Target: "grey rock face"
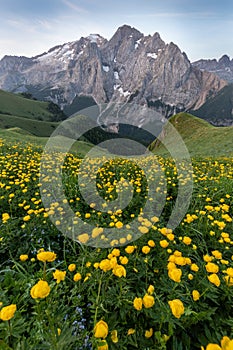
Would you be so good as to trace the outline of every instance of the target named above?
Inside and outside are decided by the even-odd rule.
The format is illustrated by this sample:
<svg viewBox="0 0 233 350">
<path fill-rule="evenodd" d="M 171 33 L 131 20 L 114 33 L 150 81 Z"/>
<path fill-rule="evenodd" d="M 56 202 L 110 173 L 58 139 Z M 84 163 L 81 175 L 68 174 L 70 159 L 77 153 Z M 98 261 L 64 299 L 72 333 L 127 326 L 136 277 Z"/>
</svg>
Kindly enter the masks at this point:
<svg viewBox="0 0 233 350">
<path fill-rule="evenodd" d="M 202 71 L 197 67 L 192 65 L 185 54 L 173 43 L 165 44 L 157 32 L 152 36 L 145 36 L 137 30 L 125 25 L 120 27 L 109 41 L 96 34 L 79 40 L 52 48 L 46 53 L 30 58 L 5 56 L 0 62 L 0 88 L 15 92 L 26 91 L 30 92 L 36 97 L 47 100 L 51 100 L 62 107 L 70 105 L 76 96 L 83 95 L 92 96 L 98 104 L 116 102 L 135 102 L 140 105 L 150 107 L 166 117 L 179 111 L 199 108 L 206 100 L 209 95 L 214 95 L 228 83 L 211 73 Z M 135 116 L 135 125 L 140 126 L 149 121 L 144 118 Z"/>
<path fill-rule="evenodd" d="M 225 55 L 223 55 L 219 60 L 213 59 L 203 59 L 193 62 L 192 65 L 203 71 L 206 71 L 211 72 L 215 74 L 221 78 L 229 82 L 229 83 L 233 83 L 233 59 L 230 60 L 229 56 Z"/>
</svg>

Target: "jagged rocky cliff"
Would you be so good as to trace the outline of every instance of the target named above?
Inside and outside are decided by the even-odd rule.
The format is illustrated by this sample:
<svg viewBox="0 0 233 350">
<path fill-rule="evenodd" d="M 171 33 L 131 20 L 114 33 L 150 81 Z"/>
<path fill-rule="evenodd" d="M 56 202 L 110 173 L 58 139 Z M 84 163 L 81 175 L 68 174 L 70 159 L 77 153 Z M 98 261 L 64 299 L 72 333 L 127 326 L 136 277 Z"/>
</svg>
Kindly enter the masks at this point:
<svg viewBox="0 0 233 350">
<path fill-rule="evenodd" d="M 229 83 L 233 83 L 233 60 L 232 58 L 231 60 L 229 56 L 225 54 L 219 60 L 215 59 L 203 59 L 193 62 L 192 65 L 197 68 L 203 71 L 211 72 L 215 74 L 221 78 L 229 82 Z"/>
<path fill-rule="evenodd" d="M 197 67 L 192 65 L 186 55 L 173 43 L 166 44 L 157 32 L 152 36 L 145 36 L 137 30 L 125 25 L 120 27 L 109 41 L 96 34 L 79 40 L 54 47 L 47 52 L 32 58 L 11 56 L 5 56 L 0 62 L 0 88 L 11 92 L 23 92 L 28 91 L 38 98 L 52 101 L 64 108 L 71 105 L 77 96 L 84 95 L 93 97 L 97 104 L 113 102 L 135 102 L 143 106 L 149 106 L 166 117 L 183 110 L 198 109 L 206 100 L 209 96 L 213 96 L 228 83 L 212 73 L 201 70 Z M 137 119 L 134 124 L 140 126 L 147 121 Z"/>
</svg>

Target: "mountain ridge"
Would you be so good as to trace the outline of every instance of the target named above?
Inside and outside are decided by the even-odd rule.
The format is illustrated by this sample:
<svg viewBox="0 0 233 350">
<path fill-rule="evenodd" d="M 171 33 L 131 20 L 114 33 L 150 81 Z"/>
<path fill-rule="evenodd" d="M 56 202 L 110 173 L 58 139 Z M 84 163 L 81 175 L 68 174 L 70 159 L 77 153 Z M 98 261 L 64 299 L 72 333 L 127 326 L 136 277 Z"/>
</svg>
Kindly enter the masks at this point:
<svg viewBox="0 0 233 350">
<path fill-rule="evenodd" d="M 117 102 L 123 103 L 128 102 L 133 102 L 143 106 L 152 108 L 166 118 L 178 112 L 193 109 L 198 109 L 209 97 L 217 94 L 227 83 L 214 74 L 199 69 L 191 64 L 186 54 L 179 49 L 173 42 L 166 44 L 161 38 L 158 32 L 146 36 L 138 30 L 127 25 L 120 26 L 110 40 L 105 39 L 97 34 L 93 34 L 86 38 L 82 37 L 78 40 L 53 47 L 47 52 L 31 58 L 12 56 L 4 56 L 0 63 L 0 88 L 13 92 L 28 92 L 33 94 L 36 98 L 53 101 L 63 109 L 69 107 L 77 96 L 91 96 L 97 104 Z M 133 122 L 136 126 L 141 125 L 141 116 L 135 116 Z M 149 121 L 144 119 L 143 124 Z M 110 122 L 105 120 L 106 125 Z"/>
</svg>

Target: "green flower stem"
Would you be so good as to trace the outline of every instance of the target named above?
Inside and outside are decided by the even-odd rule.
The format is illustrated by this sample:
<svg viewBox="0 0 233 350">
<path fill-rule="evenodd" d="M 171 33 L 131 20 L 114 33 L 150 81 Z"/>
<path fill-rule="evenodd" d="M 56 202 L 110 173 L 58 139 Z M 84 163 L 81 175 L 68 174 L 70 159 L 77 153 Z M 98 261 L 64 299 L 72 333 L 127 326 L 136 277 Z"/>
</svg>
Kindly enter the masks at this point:
<svg viewBox="0 0 233 350">
<path fill-rule="evenodd" d="M 12 327 L 11 322 L 12 321 L 8 320 L 8 324 L 9 336 L 9 344 L 8 342 L 9 346 L 11 346 L 12 338 Z"/>
<path fill-rule="evenodd" d="M 100 295 L 102 283 L 103 272 L 103 270 L 99 281 L 98 292 L 96 299 L 96 306 L 94 318 L 94 325 L 96 324 L 98 312 Z"/>
<path fill-rule="evenodd" d="M 43 280 L 46 281 L 46 261 L 44 262 L 43 271 Z"/>
</svg>

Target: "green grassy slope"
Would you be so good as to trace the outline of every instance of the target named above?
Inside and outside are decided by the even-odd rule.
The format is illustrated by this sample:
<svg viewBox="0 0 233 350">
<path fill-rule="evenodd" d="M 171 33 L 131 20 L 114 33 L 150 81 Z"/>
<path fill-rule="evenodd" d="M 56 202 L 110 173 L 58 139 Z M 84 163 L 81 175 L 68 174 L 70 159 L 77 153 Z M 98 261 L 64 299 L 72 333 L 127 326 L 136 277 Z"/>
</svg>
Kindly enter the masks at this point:
<svg viewBox="0 0 233 350">
<path fill-rule="evenodd" d="M 48 104 L 47 102 L 44 102 L 27 99 L 20 95 L 7 92 L 0 90 L 0 114 L 11 115 L 27 118 L 38 119 L 39 116 L 43 120 L 51 120 L 52 114 L 47 110 Z"/>
<path fill-rule="evenodd" d="M 207 122 L 203 120 L 186 113 L 179 113 L 170 119 L 171 124 L 173 125 L 181 136 L 191 156 L 233 156 L 233 127 L 215 127 L 211 125 Z M 164 147 L 155 140 L 150 146 L 150 150 L 160 154 L 168 154 Z M 169 133 L 166 133 L 166 126 L 165 128 L 165 136 L 169 143 Z M 173 144 L 170 142 L 171 146 Z"/>
<path fill-rule="evenodd" d="M 25 118 L 17 116 L 0 114 L 0 128 L 2 129 L 6 129 L 14 127 L 17 127 L 24 130 L 28 133 L 35 135 L 35 136 L 46 137 L 50 136 L 53 131 L 54 131 L 58 124 L 58 123 L 54 122 L 50 122 L 34 120 L 33 119 Z"/>
</svg>

